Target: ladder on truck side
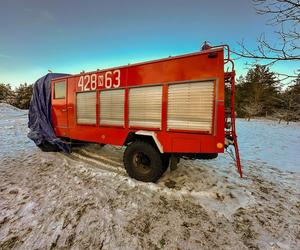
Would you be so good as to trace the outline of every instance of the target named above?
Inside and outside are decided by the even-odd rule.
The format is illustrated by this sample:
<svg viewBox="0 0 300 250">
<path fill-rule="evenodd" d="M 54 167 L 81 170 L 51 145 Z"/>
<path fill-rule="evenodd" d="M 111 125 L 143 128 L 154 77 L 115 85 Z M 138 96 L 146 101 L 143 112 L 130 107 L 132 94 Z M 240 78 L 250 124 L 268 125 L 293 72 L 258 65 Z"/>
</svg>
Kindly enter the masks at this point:
<svg viewBox="0 0 300 250">
<path fill-rule="evenodd" d="M 236 166 L 241 178 L 243 177 L 243 174 L 240 159 L 239 150 L 238 146 L 236 130 L 235 121 L 235 110 L 234 106 L 235 100 L 234 102 L 235 94 L 235 73 L 234 69 L 230 72 L 226 72 L 224 76 L 225 80 L 225 85 L 230 93 L 230 102 L 229 107 L 225 109 L 225 142 L 226 150 L 234 160 L 236 162 Z M 233 145 L 235 152 L 235 158 L 234 156 L 232 152 L 233 151 L 227 151 L 227 150 L 230 145 Z"/>
<path fill-rule="evenodd" d="M 230 49 L 228 45 L 210 46 L 205 42 L 201 49 L 206 49 L 222 47 L 227 50 L 227 56 L 224 60 L 224 66 L 229 63 L 231 66 L 231 70 L 224 73 L 224 80 L 225 86 L 230 94 L 229 105 L 225 109 L 225 146 L 226 150 L 233 159 L 235 161 L 238 172 L 242 179 L 243 175 L 240 158 L 237 138 L 235 120 L 236 116 L 235 111 L 235 74 L 234 63 L 230 56 Z M 232 145 L 234 148 L 234 153 L 230 150 L 228 152 L 228 147 Z"/>
<path fill-rule="evenodd" d="M 230 56 L 230 50 L 229 46 L 225 44 L 216 46 L 211 46 L 205 41 L 202 47 L 202 50 L 206 50 L 223 47 L 227 52 L 227 56 L 224 60 L 224 66 L 229 63 L 231 66 L 231 70 L 224 73 L 224 82 L 227 89 L 230 93 L 229 107 L 225 107 L 225 146 L 226 150 L 233 159 L 235 161 L 238 172 L 241 178 L 243 177 L 243 174 L 241 165 L 238 145 L 237 138 L 235 122 L 235 76 L 234 63 Z M 235 153 L 228 151 L 228 147 L 232 145 L 234 148 Z"/>
</svg>

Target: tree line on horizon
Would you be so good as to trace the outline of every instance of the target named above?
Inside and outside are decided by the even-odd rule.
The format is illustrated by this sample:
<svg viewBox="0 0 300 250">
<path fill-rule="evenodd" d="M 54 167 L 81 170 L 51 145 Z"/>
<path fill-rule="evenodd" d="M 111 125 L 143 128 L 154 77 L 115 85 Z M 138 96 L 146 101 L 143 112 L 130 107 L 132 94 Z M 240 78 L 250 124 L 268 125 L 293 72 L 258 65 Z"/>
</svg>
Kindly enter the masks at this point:
<svg viewBox="0 0 300 250">
<path fill-rule="evenodd" d="M 30 104 L 31 97 L 33 92 L 33 86 L 34 85 L 25 83 L 21 85 L 13 90 L 10 84 L 0 83 L 0 102 L 6 103 L 14 106 L 21 109 L 28 109 Z"/>
<path fill-rule="evenodd" d="M 241 76 L 236 80 L 235 97 L 235 110 L 238 118 L 246 118 L 249 120 L 254 117 L 262 117 L 276 119 L 280 122 L 283 120 L 287 122 L 300 120 L 300 74 L 288 85 L 284 84 L 277 76 L 275 72 L 270 71 L 269 67 L 265 65 L 255 64 L 248 71 L 245 76 Z M 225 105 L 229 108 L 229 90 L 225 85 Z"/>
<path fill-rule="evenodd" d="M 236 80 L 235 108 L 237 115 L 237 117 L 250 119 L 256 117 L 264 117 L 278 120 L 279 122 L 283 120 L 287 122 L 300 120 L 300 75 L 287 86 L 285 86 L 277 77 L 275 72 L 270 71 L 269 67 L 262 65 L 256 64 L 249 69 L 245 76 L 241 76 Z M 29 107 L 32 94 L 33 86 L 32 84 L 22 84 L 14 90 L 13 90 L 9 84 L 0 83 L 0 102 L 5 102 L 21 109 L 28 109 Z M 229 90 L 225 87 L 225 103 L 227 107 L 229 104 Z"/>
</svg>

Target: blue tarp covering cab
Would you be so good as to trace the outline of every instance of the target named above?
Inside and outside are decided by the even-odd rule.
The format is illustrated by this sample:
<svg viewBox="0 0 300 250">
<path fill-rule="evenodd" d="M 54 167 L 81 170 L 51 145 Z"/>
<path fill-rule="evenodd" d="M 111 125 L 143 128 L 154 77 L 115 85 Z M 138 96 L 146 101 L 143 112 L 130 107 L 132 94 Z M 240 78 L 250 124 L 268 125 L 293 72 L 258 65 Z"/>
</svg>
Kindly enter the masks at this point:
<svg viewBox="0 0 300 250">
<path fill-rule="evenodd" d="M 70 148 L 68 144 L 64 143 L 61 139 L 57 138 L 55 134 L 52 126 L 51 105 L 51 79 L 60 77 L 68 75 L 66 74 L 49 73 L 36 81 L 33 87 L 33 93 L 30 104 L 29 111 L 29 119 L 28 126 L 30 130 L 28 137 L 35 142 L 36 145 L 45 151 L 59 151 L 70 152 Z"/>
</svg>

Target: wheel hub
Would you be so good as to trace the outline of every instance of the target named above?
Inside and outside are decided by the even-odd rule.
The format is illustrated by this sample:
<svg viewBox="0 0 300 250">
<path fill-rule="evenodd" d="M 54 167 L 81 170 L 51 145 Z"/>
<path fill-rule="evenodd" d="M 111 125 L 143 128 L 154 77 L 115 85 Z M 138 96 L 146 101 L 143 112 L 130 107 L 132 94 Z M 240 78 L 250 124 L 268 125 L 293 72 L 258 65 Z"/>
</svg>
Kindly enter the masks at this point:
<svg viewBox="0 0 300 250">
<path fill-rule="evenodd" d="M 133 163 L 137 170 L 142 172 L 145 173 L 149 172 L 151 169 L 151 162 L 148 156 L 141 152 L 139 152 L 135 154 L 133 158 Z"/>
</svg>

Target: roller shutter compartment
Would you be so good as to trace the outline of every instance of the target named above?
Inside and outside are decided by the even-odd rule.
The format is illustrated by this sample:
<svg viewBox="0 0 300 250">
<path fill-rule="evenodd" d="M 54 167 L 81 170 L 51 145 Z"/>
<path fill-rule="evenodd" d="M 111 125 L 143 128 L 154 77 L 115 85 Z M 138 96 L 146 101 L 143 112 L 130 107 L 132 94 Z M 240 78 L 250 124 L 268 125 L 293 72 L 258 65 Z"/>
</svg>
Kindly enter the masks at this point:
<svg viewBox="0 0 300 250">
<path fill-rule="evenodd" d="M 119 89 L 115 90 L 109 90 L 101 91 L 100 94 L 100 102 L 99 100 L 100 108 L 100 114 L 99 121 L 100 125 L 119 126 L 124 126 L 124 112 L 125 94 L 125 90 L 123 89 Z"/>
<path fill-rule="evenodd" d="M 161 123 L 162 101 L 162 85 L 158 86 L 143 87 L 131 88 L 129 91 L 129 127 L 134 127 L 161 128 Z"/>
<path fill-rule="evenodd" d="M 214 91 L 214 81 L 205 81 L 201 82 L 197 82 L 178 84 L 173 84 L 169 85 L 168 92 L 168 115 L 167 124 L 168 130 L 181 130 L 202 131 L 210 133 L 212 132 L 213 111 Z"/>
<path fill-rule="evenodd" d="M 83 92 L 81 93 L 77 93 L 76 97 L 77 123 L 78 124 L 85 124 L 92 125 L 96 124 L 96 92 Z"/>
</svg>

